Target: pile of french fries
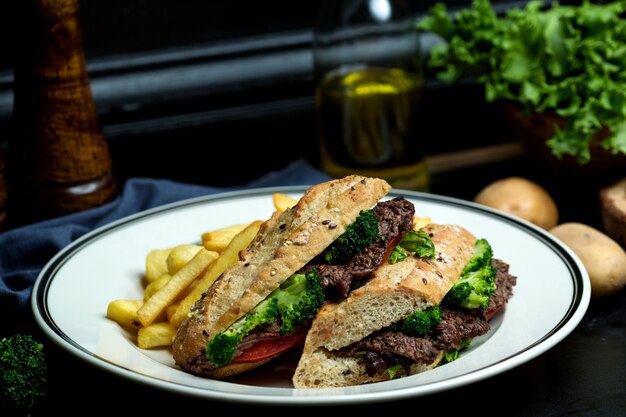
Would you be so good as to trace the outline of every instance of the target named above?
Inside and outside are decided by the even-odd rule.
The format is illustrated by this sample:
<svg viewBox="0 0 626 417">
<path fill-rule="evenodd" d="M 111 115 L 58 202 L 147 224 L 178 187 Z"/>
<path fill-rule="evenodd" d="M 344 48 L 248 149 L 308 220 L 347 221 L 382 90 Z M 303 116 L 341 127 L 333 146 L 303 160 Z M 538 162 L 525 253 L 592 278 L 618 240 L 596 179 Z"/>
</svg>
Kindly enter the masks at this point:
<svg viewBox="0 0 626 417">
<path fill-rule="evenodd" d="M 185 243 L 167 248 L 152 249 L 145 257 L 144 290 L 142 299 L 117 299 L 108 303 L 107 316 L 135 336 L 138 347 L 145 349 L 171 346 L 178 328 L 190 312 L 192 306 L 226 269 L 238 260 L 240 251 L 246 249 L 257 233 L 263 221 L 256 220 L 249 223 L 228 225 L 222 228 L 201 233 L 201 243 Z M 275 192 L 272 199 L 275 211 L 283 211 L 294 206 L 298 202 L 286 194 Z M 430 218 L 415 216 L 413 228 L 417 229 L 430 222 Z"/>
<path fill-rule="evenodd" d="M 200 243 L 184 243 L 172 247 L 152 249 L 145 257 L 144 288 L 142 299 L 117 299 L 109 302 L 106 316 L 136 336 L 137 346 L 144 349 L 171 346 L 178 328 L 189 313 L 192 306 L 223 272 L 239 259 L 239 252 L 248 246 L 260 228 L 262 221 L 256 220 L 249 223 L 229 225 L 218 229 L 200 233 Z M 296 204 L 296 200 L 283 193 L 273 193 L 273 203 L 275 210 L 283 211 Z"/>
</svg>

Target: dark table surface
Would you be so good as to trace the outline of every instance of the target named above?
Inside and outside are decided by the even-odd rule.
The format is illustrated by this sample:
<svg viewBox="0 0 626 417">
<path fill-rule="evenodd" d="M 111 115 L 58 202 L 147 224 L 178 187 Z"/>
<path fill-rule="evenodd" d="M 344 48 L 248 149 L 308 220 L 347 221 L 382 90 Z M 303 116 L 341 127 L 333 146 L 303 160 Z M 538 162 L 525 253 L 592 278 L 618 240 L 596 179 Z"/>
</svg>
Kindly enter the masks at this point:
<svg viewBox="0 0 626 417">
<path fill-rule="evenodd" d="M 503 373 L 475 383 L 435 394 L 389 402 L 378 402 L 337 406 L 320 411 L 378 414 L 395 411 L 397 406 L 411 414 L 431 410 L 465 413 L 471 411 L 481 414 L 498 414 L 510 416 L 563 415 L 613 416 L 626 415 L 626 289 L 610 296 L 592 300 L 586 314 L 576 329 L 561 342 L 538 357 Z M 50 370 L 50 394 L 41 405 L 38 415 L 59 415 L 98 411 L 115 415 L 128 415 L 132 412 L 138 415 L 165 414 L 165 410 L 174 410 L 178 413 L 188 413 L 194 409 L 209 413 L 227 410 L 234 413 L 258 410 L 260 406 L 215 402 L 176 394 L 119 377 L 87 363 L 49 342 L 46 346 Z M 541 183 L 552 193 L 560 209 L 561 221 L 580 221 L 600 228 L 596 184 L 587 185 L 543 171 L 522 157 L 502 162 L 478 166 L 438 175 L 433 177 L 431 192 L 471 200 L 483 186 L 492 180 L 511 175 L 527 176 Z M 20 319 L 22 329 L 29 329 L 46 340 L 30 316 Z M 295 411 L 287 407 L 281 407 L 281 412 Z"/>
</svg>

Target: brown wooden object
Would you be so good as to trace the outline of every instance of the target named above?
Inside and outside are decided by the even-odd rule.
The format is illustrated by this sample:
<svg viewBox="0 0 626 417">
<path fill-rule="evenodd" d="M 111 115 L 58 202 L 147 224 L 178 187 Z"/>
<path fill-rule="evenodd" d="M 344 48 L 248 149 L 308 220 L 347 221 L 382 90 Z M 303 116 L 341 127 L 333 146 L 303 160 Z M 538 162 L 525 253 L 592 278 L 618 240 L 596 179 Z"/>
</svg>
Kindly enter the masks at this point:
<svg viewBox="0 0 626 417">
<path fill-rule="evenodd" d="M 529 156 L 535 160 L 540 166 L 546 168 L 558 177 L 572 182 L 577 181 L 597 185 L 606 184 L 626 174 L 626 154 L 614 154 L 602 147 L 601 143 L 610 133 L 606 127 L 602 129 L 593 136 L 590 143 L 591 158 L 588 163 L 581 165 L 570 155 L 564 155 L 560 158 L 556 157 L 546 142 L 556 134 L 555 125 L 564 130 L 566 120 L 553 112 L 537 113 L 526 113 L 519 103 L 503 101 L 497 103 L 512 128 L 518 140 Z"/>
<path fill-rule="evenodd" d="M 7 209 L 6 209 L 8 197 L 8 187 L 6 179 L 4 174 L 5 168 L 5 164 L 2 151 L 0 149 L 0 232 L 2 232 L 7 226 L 8 221 L 7 217 Z"/>
<path fill-rule="evenodd" d="M 600 189 L 599 193 L 601 221 L 604 232 L 622 246 L 626 251 L 626 176 Z"/>
<path fill-rule="evenodd" d="M 102 132 L 93 98 L 85 60 L 79 16 L 79 0 L 19 0 L 18 17 L 23 24 L 18 25 L 20 45 L 16 50 L 14 102 L 14 135 L 9 141 L 7 162 L 10 178 L 10 198 L 15 199 L 19 215 L 38 218 L 50 217 L 95 207 L 111 200 L 117 195 L 117 187 L 112 172 L 112 163 L 107 142 Z"/>
</svg>

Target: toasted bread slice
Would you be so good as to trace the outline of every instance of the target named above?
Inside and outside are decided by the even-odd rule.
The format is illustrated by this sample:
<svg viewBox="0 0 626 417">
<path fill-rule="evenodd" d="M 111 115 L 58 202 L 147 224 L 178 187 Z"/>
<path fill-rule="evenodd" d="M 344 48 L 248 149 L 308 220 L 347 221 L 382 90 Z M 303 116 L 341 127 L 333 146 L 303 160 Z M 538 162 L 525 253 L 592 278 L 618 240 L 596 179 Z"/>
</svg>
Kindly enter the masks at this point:
<svg viewBox="0 0 626 417">
<path fill-rule="evenodd" d="M 410 257 L 399 263 L 382 265 L 369 282 L 354 291 L 344 300 L 338 303 L 325 305 L 317 314 L 308 333 L 302 355 L 293 378 L 295 388 L 335 387 L 355 385 L 389 379 L 387 372 L 369 376 L 364 367 L 358 359 L 336 355 L 334 351 L 358 341 L 375 332 L 403 319 L 412 313 L 438 304 L 460 276 L 462 270 L 472 256 L 476 239 L 468 230 L 456 225 L 429 224 L 422 229 L 429 233 L 435 246 L 435 258 Z M 416 363 L 411 372 L 417 372 L 429 368 Z"/>
</svg>

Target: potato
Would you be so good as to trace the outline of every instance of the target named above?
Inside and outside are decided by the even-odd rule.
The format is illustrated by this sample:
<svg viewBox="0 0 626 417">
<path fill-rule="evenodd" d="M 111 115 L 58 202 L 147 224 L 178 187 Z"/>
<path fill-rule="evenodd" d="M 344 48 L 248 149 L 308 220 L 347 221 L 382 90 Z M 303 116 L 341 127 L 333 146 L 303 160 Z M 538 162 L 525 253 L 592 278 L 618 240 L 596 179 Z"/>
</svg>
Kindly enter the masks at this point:
<svg viewBox="0 0 626 417">
<path fill-rule="evenodd" d="M 205 232 L 201 236 L 202 244 L 207 250 L 214 251 L 221 254 L 226 248 L 235 235 L 236 235 L 248 226 L 248 222 L 244 224 L 234 224 L 214 230 Z"/>
<path fill-rule="evenodd" d="M 149 252 L 146 256 L 145 261 L 145 277 L 149 283 L 158 279 L 164 274 L 168 273 L 167 261 L 171 248 L 166 248 L 164 249 L 154 249 Z"/>
<path fill-rule="evenodd" d="M 590 226 L 580 223 L 571 222 L 558 225 L 549 231 L 558 238 L 578 256 L 584 265 L 590 277 L 592 297 L 597 298 L 617 292 L 626 285 L 626 252 L 618 243 L 602 232 Z"/>
<path fill-rule="evenodd" d="M 107 318 L 108 318 L 116 322 L 124 328 L 132 332 L 137 332 L 141 326 L 137 319 L 137 312 L 144 302 L 143 300 L 116 299 L 109 303 L 107 309 Z"/>
<path fill-rule="evenodd" d="M 149 297 L 137 312 L 137 320 L 145 327 L 156 321 L 167 307 L 176 301 L 185 288 L 191 284 L 195 279 L 202 275 L 212 262 L 216 259 L 211 252 L 201 247 L 200 251 L 161 287 Z"/>
<path fill-rule="evenodd" d="M 158 322 L 145 327 L 139 328 L 137 342 L 139 348 L 148 349 L 158 347 L 171 346 L 175 337 L 177 328 L 168 322 Z"/>
<path fill-rule="evenodd" d="M 175 313 L 169 316 L 169 321 L 177 328 L 187 316 L 192 306 L 201 296 L 226 269 L 239 260 L 239 252 L 246 249 L 258 232 L 264 221 L 256 220 L 251 223 L 233 237 L 228 245 L 217 259 L 211 263 L 202 277 L 197 282 L 196 286 L 178 303 L 178 307 Z"/>
<path fill-rule="evenodd" d="M 148 283 L 144 290 L 144 301 L 148 300 L 155 293 L 162 287 L 171 279 L 171 275 L 167 274 L 163 274 L 161 277 L 155 280 Z"/>
<path fill-rule="evenodd" d="M 194 244 L 183 244 L 175 246 L 171 249 L 166 259 L 166 263 L 169 275 L 173 275 L 177 272 L 196 255 L 203 246 Z M 215 251 L 214 255 L 215 259 L 219 254 Z"/>
<path fill-rule="evenodd" d="M 527 179 L 519 177 L 508 177 L 496 181 L 488 185 L 479 192 L 474 199 L 474 202 L 500 210 L 524 219 L 546 230 L 548 230 L 557 225 L 559 216 L 557 206 L 555 202 L 548 192 L 540 185 Z"/>
<path fill-rule="evenodd" d="M 413 228 L 414 230 L 418 230 L 423 227 L 431 223 L 432 223 L 432 219 L 429 217 L 424 217 L 414 216 L 413 221 Z"/>
<path fill-rule="evenodd" d="M 275 192 L 273 195 L 273 204 L 276 210 L 281 212 L 286 210 L 296 205 L 298 201 L 283 193 Z"/>
</svg>

